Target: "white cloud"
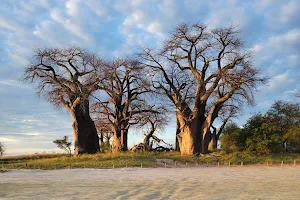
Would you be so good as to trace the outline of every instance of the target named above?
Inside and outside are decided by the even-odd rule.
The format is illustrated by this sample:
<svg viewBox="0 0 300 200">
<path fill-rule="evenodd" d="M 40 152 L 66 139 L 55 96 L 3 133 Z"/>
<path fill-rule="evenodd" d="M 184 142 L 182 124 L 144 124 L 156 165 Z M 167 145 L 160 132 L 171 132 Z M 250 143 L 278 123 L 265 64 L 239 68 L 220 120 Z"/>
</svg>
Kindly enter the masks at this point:
<svg viewBox="0 0 300 200">
<path fill-rule="evenodd" d="M 296 57 L 295 52 L 298 52 L 300 49 L 300 29 L 291 29 L 293 30 L 288 30 L 287 32 L 280 34 L 271 36 L 266 40 L 259 43 L 253 45 L 251 49 L 254 53 L 256 61 L 256 64 L 260 66 L 265 68 L 266 63 L 270 66 L 270 61 L 274 64 L 278 64 L 282 63 L 282 69 L 285 69 L 295 64 L 294 62 L 295 62 Z M 288 62 L 288 65 L 283 63 L 285 63 Z"/>
<path fill-rule="evenodd" d="M 144 3 L 144 1 L 142 0 L 131 0 L 131 5 L 134 7 L 139 7 L 143 5 Z"/>
<path fill-rule="evenodd" d="M 41 148 L 32 148 L 28 147 L 12 148 L 7 147 L 6 150 L 5 155 L 9 156 L 20 155 L 36 154 L 36 153 L 40 154 L 47 153 L 63 153 L 63 150 L 61 150 L 57 148 Z"/>
<path fill-rule="evenodd" d="M 54 22 L 49 20 L 43 20 L 45 21 L 41 21 L 40 24 L 36 25 L 34 30 L 33 31 L 33 35 L 37 37 L 44 43 L 51 46 L 60 46 L 70 42 L 70 38 L 68 36 L 72 34 L 70 34 L 62 27 L 61 27 Z"/>
<path fill-rule="evenodd" d="M 214 8 L 219 11 L 215 12 L 211 12 L 211 13 L 208 20 L 210 27 L 216 27 L 232 25 L 237 26 L 242 29 L 245 27 L 249 20 L 244 8 L 236 6 L 226 7 L 228 8 L 220 7 L 219 6 Z M 231 14 L 234 13 L 234 15 Z"/>
<path fill-rule="evenodd" d="M 288 3 L 281 8 L 280 13 L 280 22 L 284 23 L 288 23 L 289 21 L 293 20 L 293 19 L 299 12 L 299 7 L 297 3 L 295 2 L 297 1 L 289 1 Z"/>
<path fill-rule="evenodd" d="M 277 1 L 273 0 L 275 1 L 271 3 L 265 8 L 261 10 L 259 6 L 257 7 L 259 12 L 263 17 L 261 20 L 268 29 L 278 33 L 283 31 L 281 30 L 287 30 L 293 28 L 298 27 L 299 22 L 300 18 L 299 11 L 300 13 L 300 8 L 299 1 L 297 0 L 287 0 Z"/>
<path fill-rule="evenodd" d="M 259 53 L 263 50 L 263 46 L 260 44 L 256 44 L 251 48 L 251 52 L 252 50 L 253 52 L 258 54 Z"/>
<path fill-rule="evenodd" d="M 179 16 L 177 14 L 180 14 L 176 11 L 178 10 L 176 0 L 163 0 L 163 2 L 160 7 L 163 12 L 163 13 L 168 19 L 172 19 L 173 17 L 173 20 L 176 16 L 176 14 L 178 18 Z"/>
<path fill-rule="evenodd" d="M 105 17 L 106 19 L 110 19 L 112 13 L 109 13 L 108 9 L 104 5 L 104 3 L 96 0 L 88 0 L 90 1 L 85 1 L 85 2 L 90 9 L 97 15 L 101 17 Z"/>
<path fill-rule="evenodd" d="M 10 144 L 18 144 L 22 142 L 20 140 L 9 137 L 6 137 L 0 136 L 0 141 L 3 142 L 3 145 L 4 143 L 5 147 Z"/>
<path fill-rule="evenodd" d="M 32 132 L 30 133 L 26 133 L 23 135 L 30 136 L 38 136 L 43 134 L 41 133 L 36 132 Z"/>
<path fill-rule="evenodd" d="M 155 22 L 150 23 L 147 28 L 147 31 L 154 34 L 161 36 L 165 35 L 163 33 L 163 32 L 161 23 L 157 21 L 153 21 Z"/>
<path fill-rule="evenodd" d="M 294 29 L 290 30 L 284 34 L 271 37 L 269 40 L 269 41 L 273 47 L 275 47 L 278 49 L 291 49 L 291 47 L 299 47 L 300 41 L 300 29 Z"/>
<path fill-rule="evenodd" d="M 123 25 L 126 26 L 136 26 L 140 28 L 142 28 L 144 23 L 144 20 L 147 18 L 143 15 L 145 14 L 140 10 L 137 10 L 135 11 L 129 16 L 124 20 Z"/>
<path fill-rule="evenodd" d="M 291 66 L 300 67 L 299 59 L 299 55 L 295 54 L 290 54 L 292 55 L 288 55 L 288 62 L 289 66 Z"/>
<path fill-rule="evenodd" d="M 11 31 L 20 31 L 21 28 L 14 22 L 10 20 L 6 19 L 0 17 L 0 27 L 5 28 L 3 29 L 7 29 Z"/>
<path fill-rule="evenodd" d="M 256 0 L 256 1 L 255 3 L 258 8 L 262 9 L 266 9 L 270 7 L 271 5 L 276 3 L 278 1 L 276 0 Z"/>
<path fill-rule="evenodd" d="M 74 16 L 73 17 L 78 15 L 79 13 L 79 9 L 80 11 L 79 6 L 80 6 L 79 4 L 80 0 L 67 0 L 66 2 L 66 6 L 67 12 L 70 16 Z"/>
<path fill-rule="evenodd" d="M 292 84 L 294 83 L 294 81 L 293 77 L 290 72 L 291 71 L 287 71 L 283 73 L 278 75 L 271 79 L 268 85 L 269 85 L 268 89 L 272 90 L 276 91 L 274 90 L 280 91 L 287 88 Z"/>
<path fill-rule="evenodd" d="M 207 2 L 199 0 L 185 0 L 184 3 L 184 5 L 190 12 L 199 14 L 199 10 L 201 10 L 201 8 L 206 6 L 207 4 Z"/>
<path fill-rule="evenodd" d="M 30 87 L 27 85 L 22 84 L 20 81 L 13 80 L 7 79 L 5 80 L 0 80 L 0 87 L 1 85 L 4 86 L 9 86 L 21 88 L 25 89 Z"/>
<path fill-rule="evenodd" d="M 53 20 L 54 20 L 63 26 L 63 27 L 71 32 L 77 36 L 85 40 L 86 42 L 89 41 L 89 37 L 87 33 L 84 31 L 82 29 L 77 23 L 76 25 L 76 20 L 74 20 L 71 18 L 64 17 L 61 11 L 57 9 L 53 9 L 51 12 L 50 16 L 51 16 Z"/>
</svg>

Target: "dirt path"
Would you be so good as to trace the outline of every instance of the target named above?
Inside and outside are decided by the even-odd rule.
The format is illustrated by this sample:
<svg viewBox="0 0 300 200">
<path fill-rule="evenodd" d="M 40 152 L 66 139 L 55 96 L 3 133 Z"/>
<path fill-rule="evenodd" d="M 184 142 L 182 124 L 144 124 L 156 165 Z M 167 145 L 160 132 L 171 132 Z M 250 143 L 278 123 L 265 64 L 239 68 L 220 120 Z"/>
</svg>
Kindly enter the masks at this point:
<svg viewBox="0 0 300 200">
<path fill-rule="evenodd" d="M 254 199 L 283 199 L 296 200 L 300 199 L 300 166 L 278 166 L 274 167 L 268 166 L 245 166 L 241 167 L 204 167 L 182 168 L 155 168 L 149 169 L 133 168 L 111 169 L 80 169 L 47 171 L 37 170 L 14 170 L 4 173 L 0 173 L 0 199 L 44 199 L 42 200 L 51 199 L 59 200 L 68 199 L 180 199 Z"/>
</svg>

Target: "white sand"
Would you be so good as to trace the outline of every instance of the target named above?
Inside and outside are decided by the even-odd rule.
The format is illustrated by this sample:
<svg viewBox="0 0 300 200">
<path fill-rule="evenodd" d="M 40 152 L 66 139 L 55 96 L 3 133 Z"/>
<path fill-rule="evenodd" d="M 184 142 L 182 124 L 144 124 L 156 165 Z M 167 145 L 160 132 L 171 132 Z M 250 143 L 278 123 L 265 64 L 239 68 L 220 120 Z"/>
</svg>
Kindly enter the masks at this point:
<svg viewBox="0 0 300 200">
<path fill-rule="evenodd" d="M 0 199 L 36 199 L 40 200 L 53 199 L 59 200 L 68 199 L 198 199 L 273 199 L 300 199 L 300 166 L 285 166 L 281 167 L 263 166 L 247 166 L 239 167 L 211 167 L 177 168 L 165 168 L 143 169 L 138 168 L 108 169 L 70 169 L 52 171 L 32 170 L 14 170 L 0 174 Z"/>
</svg>

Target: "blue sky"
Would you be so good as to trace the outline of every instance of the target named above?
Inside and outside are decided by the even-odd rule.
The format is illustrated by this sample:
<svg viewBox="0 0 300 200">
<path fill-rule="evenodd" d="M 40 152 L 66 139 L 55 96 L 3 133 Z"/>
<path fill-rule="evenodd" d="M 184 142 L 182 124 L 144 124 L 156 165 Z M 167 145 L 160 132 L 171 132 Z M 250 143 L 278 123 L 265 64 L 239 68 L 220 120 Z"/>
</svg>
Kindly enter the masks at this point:
<svg viewBox="0 0 300 200">
<path fill-rule="evenodd" d="M 80 0 L 2 0 L 0 8 L 0 141 L 6 145 L 7 155 L 12 155 L 30 153 L 59 151 L 52 141 L 65 135 L 72 137 L 71 119 L 66 110 L 55 110 L 52 105 L 36 95 L 33 85 L 24 84 L 20 81 L 25 67 L 28 63 L 36 47 L 61 47 L 69 45 L 79 45 L 104 57 L 116 57 L 129 55 L 136 52 L 138 45 L 144 45 L 158 47 L 176 25 L 181 22 L 195 23 L 200 22 L 208 23 L 210 27 L 219 27 L 229 25 L 238 25 L 242 31 L 242 38 L 246 44 L 254 53 L 255 66 L 261 70 L 263 74 L 271 78 L 268 84 L 260 87 L 256 97 L 256 107 L 246 107 L 242 116 L 234 121 L 242 125 L 251 114 L 266 111 L 275 100 L 294 100 L 293 93 L 300 88 L 300 0 L 251 0 L 247 1 L 229 0 Z M 173 144 L 175 127 L 174 120 L 172 120 L 160 137 Z M 129 145 L 142 141 L 142 133 L 132 133 L 129 137 Z"/>
</svg>

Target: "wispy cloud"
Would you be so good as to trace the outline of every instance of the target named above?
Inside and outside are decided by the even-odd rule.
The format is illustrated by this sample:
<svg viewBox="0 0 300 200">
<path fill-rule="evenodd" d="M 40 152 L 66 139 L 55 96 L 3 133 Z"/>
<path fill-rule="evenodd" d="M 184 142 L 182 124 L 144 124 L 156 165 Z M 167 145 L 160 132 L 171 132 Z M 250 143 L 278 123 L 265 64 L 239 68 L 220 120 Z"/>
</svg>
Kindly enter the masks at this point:
<svg viewBox="0 0 300 200">
<path fill-rule="evenodd" d="M 22 84 L 22 82 L 20 81 L 8 79 L 9 80 L 0 80 L 0 85 L 7 86 L 22 88 L 25 89 L 30 87 L 27 85 Z"/>
</svg>

